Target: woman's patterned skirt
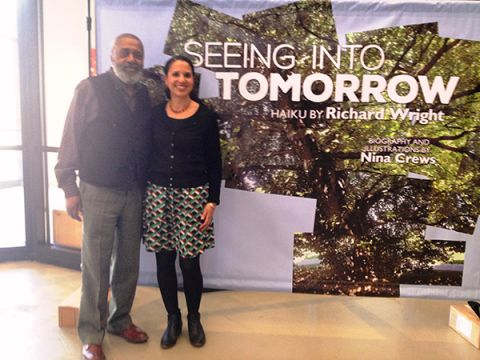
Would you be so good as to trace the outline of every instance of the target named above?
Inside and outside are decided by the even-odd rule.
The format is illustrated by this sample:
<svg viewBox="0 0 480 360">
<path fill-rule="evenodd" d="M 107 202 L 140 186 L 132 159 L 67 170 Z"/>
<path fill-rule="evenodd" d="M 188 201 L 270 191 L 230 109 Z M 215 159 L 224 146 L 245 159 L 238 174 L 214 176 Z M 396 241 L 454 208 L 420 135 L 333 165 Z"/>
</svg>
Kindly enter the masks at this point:
<svg viewBox="0 0 480 360">
<path fill-rule="evenodd" d="M 196 257 L 206 249 L 214 247 L 214 240 L 213 223 L 203 231 L 198 230 L 202 222 L 201 217 L 208 198 L 208 185 L 192 188 L 168 188 L 149 183 L 147 187 L 144 200 L 143 221 L 143 241 L 147 251 L 156 252 L 163 250 L 176 251 L 184 258 Z"/>
</svg>

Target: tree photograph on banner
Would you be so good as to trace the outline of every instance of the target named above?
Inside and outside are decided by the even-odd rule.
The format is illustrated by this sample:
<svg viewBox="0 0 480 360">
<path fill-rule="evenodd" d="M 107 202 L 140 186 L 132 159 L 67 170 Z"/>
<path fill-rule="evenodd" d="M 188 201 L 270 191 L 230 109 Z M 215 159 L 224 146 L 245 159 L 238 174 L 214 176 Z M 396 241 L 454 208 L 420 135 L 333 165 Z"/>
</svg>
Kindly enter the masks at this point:
<svg viewBox="0 0 480 360">
<path fill-rule="evenodd" d="M 338 39 L 330 1 L 301 1 L 247 14 L 240 19 L 188 0 L 179 0 L 176 6 L 163 52 L 168 55 L 186 55 L 199 67 L 214 73 L 219 85 L 219 96 L 202 100 L 219 114 L 226 187 L 246 191 L 316 199 L 314 232 L 295 234 L 292 258 L 293 292 L 343 295 L 398 296 L 400 284 L 461 286 L 466 242 L 425 239 L 425 228 L 431 225 L 472 235 L 480 212 L 480 138 L 480 42 L 439 36 L 438 23 L 425 23 L 391 27 L 347 34 L 345 45 Z M 155 99 L 162 99 L 162 67 L 147 68 L 147 84 Z"/>
</svg>

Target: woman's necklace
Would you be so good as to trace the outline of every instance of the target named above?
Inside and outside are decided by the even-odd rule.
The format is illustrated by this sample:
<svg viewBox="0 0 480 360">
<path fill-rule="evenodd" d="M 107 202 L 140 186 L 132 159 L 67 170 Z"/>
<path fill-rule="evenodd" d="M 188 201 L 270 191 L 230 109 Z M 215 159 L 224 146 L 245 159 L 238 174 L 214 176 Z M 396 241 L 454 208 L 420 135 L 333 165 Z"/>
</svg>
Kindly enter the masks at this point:
<svg viewBox="0 0 480 360">
<path fill-rule="evenodd" d="M 176 114 L 182 113 L 186 111 L 189 107 L 191 102 L 191 99 L 190 99 L 187 104 L 183 107 L 177 110 L 173 108 L 171 101 L 168 102 L 169 107 L 172 112 Z"/>
</svg>

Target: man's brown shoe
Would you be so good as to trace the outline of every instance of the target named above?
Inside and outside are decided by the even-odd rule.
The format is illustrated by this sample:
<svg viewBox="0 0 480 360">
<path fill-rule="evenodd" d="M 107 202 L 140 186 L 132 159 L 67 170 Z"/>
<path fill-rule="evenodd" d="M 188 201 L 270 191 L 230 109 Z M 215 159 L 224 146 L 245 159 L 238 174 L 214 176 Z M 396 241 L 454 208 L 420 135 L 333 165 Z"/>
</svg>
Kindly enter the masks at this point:
<svg viewBox="0 0 480 360">
<path fill-rule="evenodd" d="M 101 345 L 89 344 L 82 346 L 82 358 L 85 360 L 105 360 L 106 358 L 103 352 L 102 347 Z"/>
<path fill-rule="evenodd" d="M 122 337 L 124 339 L 128 342 L 133 343 L 143 343 L 147 342 L 149 338 L 147 334 L 141 329 L 133 324 L 130 324 L 127 328 L 123 330 L 118 332 L 114 331 L 109 331 L 111 334 Z"/>
</svg>

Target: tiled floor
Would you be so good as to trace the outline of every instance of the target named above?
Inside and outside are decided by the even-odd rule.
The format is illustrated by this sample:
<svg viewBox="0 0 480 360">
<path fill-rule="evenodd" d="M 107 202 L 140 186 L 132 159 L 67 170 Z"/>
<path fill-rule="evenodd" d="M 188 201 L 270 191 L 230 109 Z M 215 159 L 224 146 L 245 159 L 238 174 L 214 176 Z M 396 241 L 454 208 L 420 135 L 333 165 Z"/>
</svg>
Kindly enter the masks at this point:
<svg viewBox="0 0 480 360">
<path fill-rule="evenodd" d="M 188 342 L 186 329 L 174 348 L 162 350 L 158 344 L 166 319 L 157 288 L 139 287 L 133 311 L 134 321 L 149 333 L 151 339 L 147 344 L 131 345 L 114 336 L 106 335 L 104 344 L 107 360 L 148 359 L 236 359 L 240 360 L 315 359 L 480 359 L 480 352 L 448 327 L 448 312 L 451 301 L 441 300 L 344 297 L 264 292 L 219 291 L 204 294 L 202 305 L 203 323 L 207 333 L 207 344 L 202 349 L 193 348 Z M 80 359 L 80 344 L 75 329 L 58 328 L 57 305 L 80 286 L 80 274 L 74 271 L 31 262 L 0 263 L 0 320 L 0 341 L 2 345 L 0 359 L 31 360 L 56 359 L 61 360 Z M 182 295 L 181 307 L 185 308 Z"/>
</svg>

